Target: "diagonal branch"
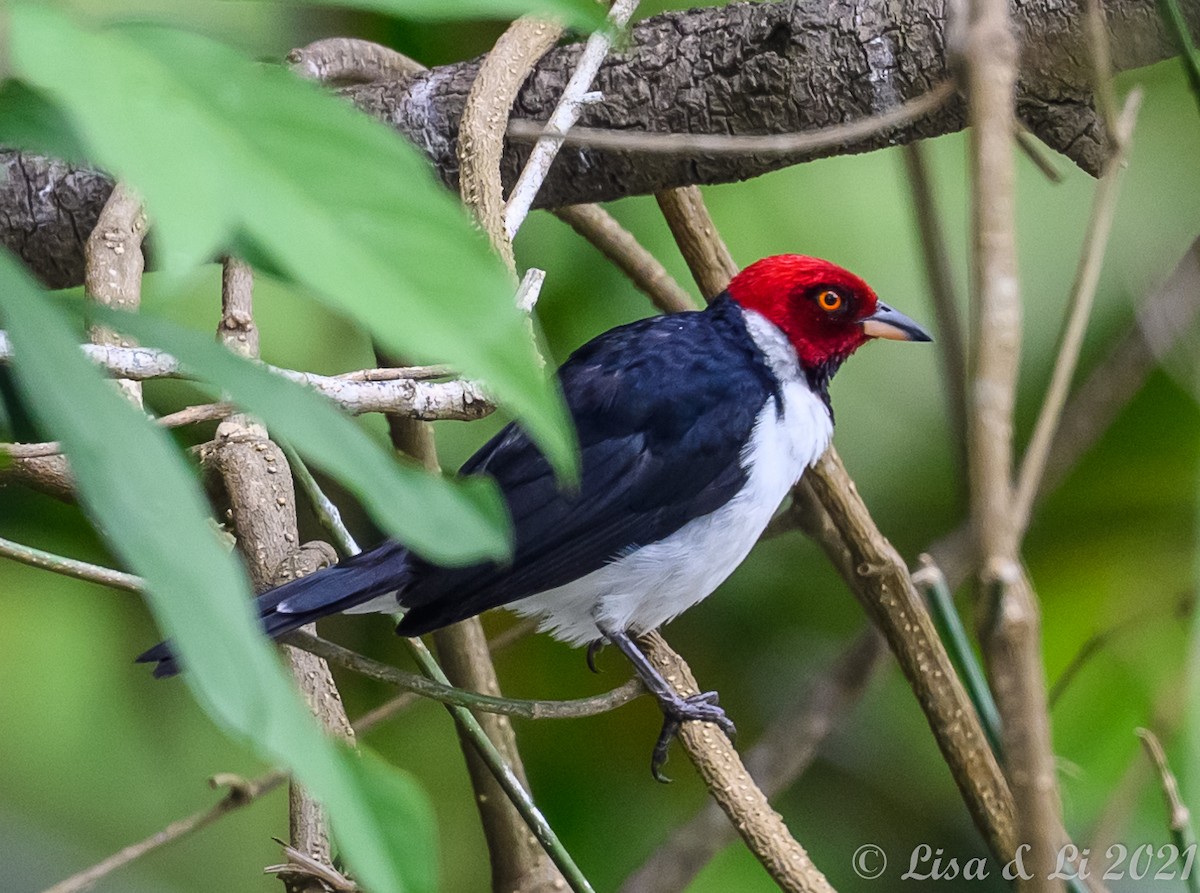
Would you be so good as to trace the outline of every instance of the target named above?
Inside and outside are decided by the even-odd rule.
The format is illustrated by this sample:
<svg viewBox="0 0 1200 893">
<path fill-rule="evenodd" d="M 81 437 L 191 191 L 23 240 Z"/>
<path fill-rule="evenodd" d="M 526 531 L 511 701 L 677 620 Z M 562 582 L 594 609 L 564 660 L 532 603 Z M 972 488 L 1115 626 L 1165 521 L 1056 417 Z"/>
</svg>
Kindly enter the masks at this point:
<svg viewBox="0 0 1200 893">
<path fill-rule="evenodd" d="M 747 753 L 744 762 L 754 781 L 769 799 L 789 787 L 810 766 L 822 744 L 855 704 L 881 664 L 885 653 L 879 635 L 870 628 L 848 645 L 826 672 L 806 685 L 798 707 L 782 712 Z M 737 838 L 737 832 L 717 802 L 710 800 L 688 821 L 675 829 L 665 843 L 621 885 L 620 893 L 674 893 L 685 888 L 716 854 Z"/>
<path fill-rule="evenodd" d="M 795 502 L 804 510 L 803 525 L 816 538 L 887 639 L 917 697 L 941 751 L 978 828 L 994 852 L 1005 861 L 1012 857 L 1016 844 L 1011 797 L 969 699 L 938 636 L 902 559 L 876 526 L 833 448 L 806 473 L 794 491 Z M 664 208 L 668 213 L 692 218 L 671 220 L 672 229 L 687 232 L 690 243 L 681 244 L 701 290 L 710 297 L 724 288 L 734 268 L 727 250 L 706 212 L 697 191 L 683 204 L 675 202 Z"/>
<path fill-rule="evenodd" d="M 734 747 L 725 734 L 712 724 L 689 722 L 681 726 L 679 738 L 710 793 L 751 851 L 781 889 L 793 893 L 834 893 L 833 888 L 786 826 L 782 818 L 770 805 L 764 792 L 753 780 Z M 685 697 L 699 693 L 700 689 L 688 666 L 656 631 L 640 637 L 639 643 L 647 658 L 680 695 Z"/>
</svg>

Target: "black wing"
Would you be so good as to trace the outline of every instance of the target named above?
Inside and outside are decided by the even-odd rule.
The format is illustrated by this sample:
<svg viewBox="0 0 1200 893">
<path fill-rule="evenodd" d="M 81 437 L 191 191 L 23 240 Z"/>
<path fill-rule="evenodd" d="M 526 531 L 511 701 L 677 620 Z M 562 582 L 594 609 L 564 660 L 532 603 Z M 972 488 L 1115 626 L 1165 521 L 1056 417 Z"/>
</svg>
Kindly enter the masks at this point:
<svg viewBox="0 0 1200 893">
<path fill-rule="evenodd" d="M 493 475 L 503 492 L 515 532 L 514 557 L 508 566 L 486 563 L 460 568 L 444 568 L 416 561 L 411 585 L 402 592 L 401 602 L 410 609 L 398 629 L 402 635 L 417 635 L 494 607 L 568 583 L 639 547 L 663 539 L 693 519 L 715 511 L 741 489 L 747 477 L 739 459 L 759 412 L 773 392 L 774 381 L 746 332 L 737 306 L 725 300 L 706 311 L 653 318 L 616 329 L 584 345 L 559 370 L 564 396 L 579 433 L 582 464 L 581 486 L 575 495 L 558 490 L 550 465 L 520 429 L 510 424 L 465 463 L 461 473 Z"/>
</svg>

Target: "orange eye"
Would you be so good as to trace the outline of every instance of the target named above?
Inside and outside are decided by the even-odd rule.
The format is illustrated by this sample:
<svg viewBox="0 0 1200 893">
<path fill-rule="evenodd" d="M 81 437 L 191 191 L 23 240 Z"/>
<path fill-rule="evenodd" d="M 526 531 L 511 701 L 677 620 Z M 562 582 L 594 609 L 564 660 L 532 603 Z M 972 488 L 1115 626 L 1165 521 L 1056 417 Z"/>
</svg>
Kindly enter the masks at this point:
<svg viewBox="0 0 1200 893">
<path fill-rule="evenodd" d="M 841 295 L 835 291 L 831 290 L 824 290 L 817 295 L 817 302 L 822 309 L 828 312 L 834 312 L 841 308 L 843 303 L 843 299 Z"/>
</svg>

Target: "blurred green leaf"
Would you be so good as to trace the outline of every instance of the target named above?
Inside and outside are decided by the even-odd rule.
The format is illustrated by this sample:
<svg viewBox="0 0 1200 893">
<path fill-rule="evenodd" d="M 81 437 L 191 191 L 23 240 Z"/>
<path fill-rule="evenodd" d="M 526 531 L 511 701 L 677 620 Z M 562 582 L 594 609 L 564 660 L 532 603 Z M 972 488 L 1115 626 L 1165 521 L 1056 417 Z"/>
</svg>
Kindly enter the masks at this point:
<svg viewBox="0 0 1200 893">
<path fill-rule="evenodd" d="M 396 817 L 429 813 L 416 787 L 380 777 L 384 772 L 377 763 L 365 771 L 352 763 L 357 758 L 322 735 L 257 627 L 250 606 L 248 582 L 233 557 L 221 547 L 207 519 L 208 511 L 197 484 L 167 436 L 105 382 L 78 349 L 65 315 L 51 304 L 6 252 L 0 252 L 0 307 L 11 339 L 18 386 L 39 423 L 61 441 L 76 477 L 80 501 L 125 565 L 145 579 L 150 606 L 187 668 L 184 678 L 206 711 L 226 729 L 250 741 L 266 758 L 283 761 L 328 809 L 342 845 L 367 886 L 380 891 L 433 890 L 430 851 L 417 852 L 407 838 L 414 832 Z"/>
<path fill-rule="evenodd" d="M 330 95 L 278 68 L 254 64 L 228 47 L 201 36 L 150 25 L 114 26 L 101 31 L 85 30 L 54 9 L 19 2 L 11 8 L 12 65 L 16 74 L 62 104 L 96 162 L 130 182 L 146 201 L 155 226 L 157 256 L 164 269 L 178 274 L 230 247 L 240 235 L 253 242 L 282 271 L 364 325 L 393 353 L 426 361 L 447 362 L 482 382 L 513 410 L 561 472 L 571 479 L 577 466 L 572 430 L 554 386 L 545 380 L 503 268 L 457 202 L 436 182 L 423 157 L 394 133 Z"/>
<path fill-rule="evenodd" d="M 218 386 L 234 402 L 262 420 L 272 430 L 355 494 L 388 533 L 432 561 L 459 564 L 486 558 L 505 558 L 510 548 L 503 505 L 493 481 L 480 477 L 453 480 L 426 472 L 411 461 L 399 461 L 323 397 L 230 352 L 208 338 L 147 314 L 134 314 L 90 306 L 91 315 L 144 344 L 158 346 L 175 356 L 195 375 Z"/>
<path fill-rule="evenodd" d="M 69 119 L 60 108 L 40 92 L 18 81 L 11 80 L 0 83 L 0 131 L 6 144 L 45 153 L 67 161 L 78 163 L 86 159 L 86 151 Z"/>
<path fill-rule="evenodd" d="M 1181 57 L 1181 61 L 1190 86 L 1197 103 L 1200 104 L 1200 53 L 1193 43 L 1187 22 L 1176 0 L 1159 0 L 1159 11 L 1166 27 Z"/>
<path fill-rule="evenodd" d="M 508 19 L 528 14 L 559 18 L 566 24 L 589 29 L 598 27 L 605 19 L 604 8 L 594 0 L 454 0 L 450 2 L 443 0 L 301 0 L 302 5 L 351 8 L 384 12 L 400 18 L 423 21 L 443 21 L 479 19 Z"/>
</svg>

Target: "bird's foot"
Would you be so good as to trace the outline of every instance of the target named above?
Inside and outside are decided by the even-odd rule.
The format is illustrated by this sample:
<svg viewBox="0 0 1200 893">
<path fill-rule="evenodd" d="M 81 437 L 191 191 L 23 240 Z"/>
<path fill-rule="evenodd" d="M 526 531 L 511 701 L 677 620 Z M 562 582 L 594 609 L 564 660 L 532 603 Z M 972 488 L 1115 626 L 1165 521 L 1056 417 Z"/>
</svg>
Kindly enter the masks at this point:
<svg viewBox="0 0 1200 893">
<path fill-rule="evenodd" d="M 736 727 L 718 703 L 719 696 L 716 691 L 709 691 L 682 698 L 678 696 L 660 701 L 664 716 L 664 723 L 652 754 L 651 770 L 654 778 L 661 783 L 668 783 L 672 780 L 661 771 L 667 760 L 669 746 L 680 730 L 683 722 L 692 721 L 709 722 L 717 725 L 733 743 L 736 736 Z"/>
</svg>

